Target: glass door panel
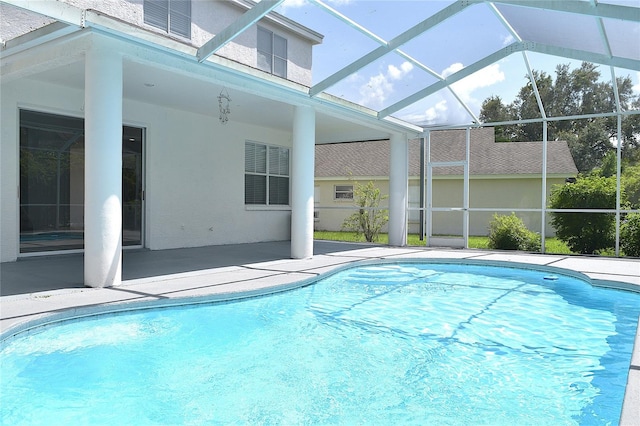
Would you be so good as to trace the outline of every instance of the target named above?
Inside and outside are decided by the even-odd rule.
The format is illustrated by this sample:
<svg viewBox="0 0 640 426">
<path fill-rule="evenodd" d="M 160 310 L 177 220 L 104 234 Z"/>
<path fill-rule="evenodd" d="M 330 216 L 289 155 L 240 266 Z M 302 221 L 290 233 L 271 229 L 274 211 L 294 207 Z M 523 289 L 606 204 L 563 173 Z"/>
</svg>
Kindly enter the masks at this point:
<svg viewBox="0 0 640 426">
<path fill-rule="evenodd" d="M 84 119 L 20 110 L 20 253 L 29 253 L 50 251 L 82 249 L 84 245 Z M 123 245 L 142 245 L 143 143 L 143 129 L 125 126 L 123 130 L 123 188 L 122 192 L 123 210 Z"/>
</svg>

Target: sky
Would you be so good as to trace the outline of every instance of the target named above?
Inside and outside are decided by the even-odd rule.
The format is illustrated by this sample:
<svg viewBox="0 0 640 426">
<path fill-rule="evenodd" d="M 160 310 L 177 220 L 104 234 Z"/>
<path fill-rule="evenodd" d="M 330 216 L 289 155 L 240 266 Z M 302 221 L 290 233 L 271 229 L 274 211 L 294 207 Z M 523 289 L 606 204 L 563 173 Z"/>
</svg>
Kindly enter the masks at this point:
<svg viewBox="0 0 640 426">
<path fill-rule="evenodd" d="M 414 59 L 442 77 L 446 77 L 515 41 L 510 32 L 486 4 L 479 4 L 470 7 L 400 47 L 404 54 Z M 526 62 L 523 53 L 517 52 L 452 85 L 456 97 L 447 88 L 394 113 L 393 116 L 415 123 L 435 125 L 465 124 L 475 120 L 455 98 L 462 100 L 474 116 L 478 117 L 483 100 L 491 96 L 500 96 L 504 103 L 513 102 L 520 88 L 528 82 Z M 381 110 L 438 81 L 433 75 L 396 53 L 389 53 L 324 91 L 376 110 Z M 379 42 L 346 24 L 320 8 L 303 0 L 286 0 L 276 11 L 324 35 L 323 43 L 314 47 L 313 62 L 313 84 L 317 83 L 379 46 Z M 424 0 L 403 1 L 339 0 L 322 0 L 325 4 L 351 19 L 354 23 L 366 28 L 376 37 L 388 41 L 452 3 L 451 1 Z M 508 18 L 513 17 L 523 38 L 538 37 L 540 42 L 558 37 L 573 47 L 580 48 L 585 43 L 601 43 L 595 18 L 555 13 L 553 18 L 544 11 L 528 9 L 526 14 L 514 14 L 514 6 L 499 9 Z M 640 58 L 640 24 L 618 30 L 618 22 L 606 19 L 605 26 L 608 31 L 618 31 L 610 36 L 614 43 L 622 37 L 628 42 L 621 44 L 632 50 L 632 55 Z M 570 64 L 571 69 L 578 67 L 581 62 L 528 51 L 526 57 L 531 68 L 554 76 L 557 64 Z M 640 93 L 640 71 L 615 69 L 616 77 L 631 77 L 636 95 Z M 599 66 L 602 80 L 611 81 L 611 71 L 609 66 Z M 605 0 L 619 4 L 640 6 L 640 0 Z M 541 34 L 534 31 L 535 26 L 546 28 Z"/>
</svg>

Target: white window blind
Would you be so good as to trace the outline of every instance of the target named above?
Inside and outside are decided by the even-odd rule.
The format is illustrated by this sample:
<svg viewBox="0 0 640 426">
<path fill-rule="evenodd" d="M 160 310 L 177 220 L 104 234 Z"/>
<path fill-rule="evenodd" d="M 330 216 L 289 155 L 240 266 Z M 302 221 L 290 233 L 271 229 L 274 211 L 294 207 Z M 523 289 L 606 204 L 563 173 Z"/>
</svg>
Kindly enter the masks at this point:
<svg viewBox="0 0 640 426">
<path fill-rule="evenodd" d="M 345 199 L 352 200 L 353 198 L 353 185 L 335 185 L 335 194 L 334 198 L 337 199 Z"/>
<path fill-rule="evenodd" d="M 258 205 L 289 205 L 289 149 L 247 141 L 245 141 L 245 204 Z"/>
<path fill-rule="evenodd" d="M 144 0 L 143 6 L 144 14 L 144 22 L 148 24 L 172 34 L 180 35 L 186 38 L 190 38 L 191 22 L 191 0 Z"/>
</svg>

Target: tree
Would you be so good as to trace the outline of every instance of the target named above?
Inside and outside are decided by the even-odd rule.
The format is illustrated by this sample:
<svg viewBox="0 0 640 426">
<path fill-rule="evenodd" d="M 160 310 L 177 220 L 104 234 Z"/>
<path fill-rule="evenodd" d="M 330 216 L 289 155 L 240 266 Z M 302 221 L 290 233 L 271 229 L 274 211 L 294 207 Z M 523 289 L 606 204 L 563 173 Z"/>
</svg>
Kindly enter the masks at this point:
<svg viewBox="0 0 640 426">
<path fill-rule="evenodd" d="M 638 165 L 623 167 L 623 173 L 621 177 L 621 185 L 624 190 L 626 197 L 626 199 L 629 203 L 629 208 L 640 209 L 640 164 Z"/>
<path fill-rule="evenodd" d="M 603 119 L 598 118 L 588 122 L 586 126 L 576 130 L 572 133 L 566 133 L 563 135 L 566 139 L 579 172 L 586 173 L 601 165 L 606 155 L 616 149 L 612 144 Z"/>
<path fill-rule="evenodd" d="M 345 219 L 342 225 L 342 230 L 354 232 L 357 236 L 364 235 L 366 241 L 371 242 L 377 241 L 380 232 L 382 228 L 388 221 L 388 213 L 386 209 L 379 209 L 380 202 L 388 197 L 381 194 L 380 189 L 376 187 L 371 180 L 365 186 L 355 181 L 353 191 L 355 203 L 360 209 Z"/>
<path fill-rule="evenodd" d="M 611 82 L 601 81 L 598 66 L 584 61 L 579 68 L 570 71 L 569 64 L 556 66 L 555 79 L 544 72 L 533 70 L 532 74 L 547 117 L 566 117 L 605 112 L 616 111 L 614 92 Z M 548 122 L 548 140 L 567 140 L 575 162 L 580 172 L 589 172 L 595 167 L 599 167 L 606 153 L 615 148 L 613 142 L 617 137 L 617 117 L 557 120 Z M 515 100 L 510 104 L 495 96 L 488 98 L 483 102 L 479 118 L 486 123 L 494 122 L 511 121 L 541 117 L 537 99 L 529 77 L 525 76 L 527 82 L 519 91 Z M 636 162 L 640 161 L 640 114 L 626 116 L 622 122 L 622 158 Z M 518 125 L 500 126 L 496 128 L 496 141 L 542 141 L 542 123 L 526 123 Z M 632 79 L 628 76 L 616 79 L 621 110 L 640 109 L 640 95 L 634 95 Z"/>
<path fill-rule="evenodd" d="M 621 247 L 625 254 L 628 256 L 640 257 L 640 213 L 631 213 L 626 216 L 622 224 L 620 232 L 621 242 Z"/>
<path fill-rule="evenodd" d="M 572 251 L 584 254 L 593 254 L 615 246 L 615 215 L 611 213 L 589 213 L 553 212 L 551 222 L 556 231 L 557 237 L 566 243 Z M 579 176 L 575 182 L 562 185 L 555 185 L 552 189 L 550 200 L 550 209 L 611 209 L 616 207 L 616 179 L 593 175 L 594 176 Z"/>
<path fill-rule="evenodd" d="M 508 110 L 507 106 L 503 104 L 502 99 L 498 96 L 491 96 L 483 102 L 479 118 L 483 122 L 500 122 L 513 120 L 513 113 Z M 495 129 L 495 140 L 498 142 L 505 142 L 512 141 L 515 136 L 515 126 L 497 126 Z"/>
</svg>

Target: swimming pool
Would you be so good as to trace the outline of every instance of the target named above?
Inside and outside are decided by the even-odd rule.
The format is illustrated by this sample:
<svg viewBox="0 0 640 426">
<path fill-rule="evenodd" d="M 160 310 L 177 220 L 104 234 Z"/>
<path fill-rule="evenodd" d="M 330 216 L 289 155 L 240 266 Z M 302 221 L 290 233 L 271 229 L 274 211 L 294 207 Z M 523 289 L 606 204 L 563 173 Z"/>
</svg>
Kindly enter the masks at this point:
<svg viewBox="0 0 640 426">
<path fill-rule="evenodd" d="M 425 424 L 605 424 L 618 422 L 640 302 L 640 295 L 592 287 L 577 278 L 541 271 L 473 265 L 418 263 L 391 263 L 346 269 L 309 286 L 279 294 L 217 304 L 102 315 L 43 328 L 3 343 L 0 373 L 1 423 L 94 424 L 185 424 L 202 422 L 269 424 Z"/>
</svg>

